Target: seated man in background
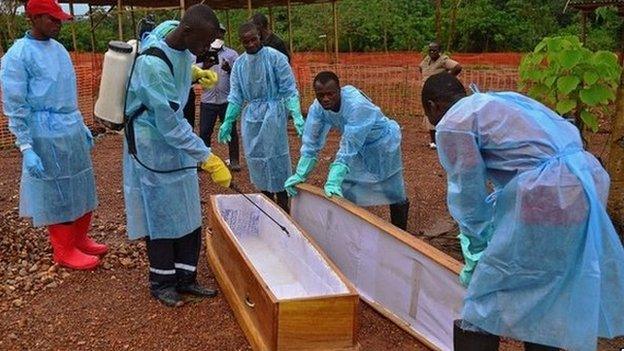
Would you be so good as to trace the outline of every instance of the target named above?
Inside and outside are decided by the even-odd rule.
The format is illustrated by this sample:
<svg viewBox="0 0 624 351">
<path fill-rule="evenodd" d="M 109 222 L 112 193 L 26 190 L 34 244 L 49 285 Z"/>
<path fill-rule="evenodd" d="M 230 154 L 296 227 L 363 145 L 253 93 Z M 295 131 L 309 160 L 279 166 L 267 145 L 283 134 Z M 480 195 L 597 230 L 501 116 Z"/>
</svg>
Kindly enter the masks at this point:
<svg viewBox="0 0 624 351">
<path fill-rule="evenodd" d="M 439 44 L 435 42 L 431 42 L 428 47 L 428 54 L 421 62 L 419 66 L 419 70 L 421 74 L 421 83 L 424 84 L 429 77 L 439 73 L 446 72 L 456 76 L 461 72 L 462 66 L 457 61 L 453 60 L 447 55 L 441 53 L 441 48 Z M 423 121 L 429 126 L 430 140 L 429 148 L 436 149 L 435 132 L 435 128 L 427 120 Z"/>
<path fill-rule="evenodd" d="M 436 126 L 439 158 L 448 176 L 448 208 L 461 230 L 460 240 L 466 263 L 460 277 L 467 289 L 461 319 L 455 323 L 454 340 L 455 351 L 498 350 L 499 335 L 524 341 L 527 351 L 565 350 L 595 350 L 598 337 L 610 338 L 624 334 L 624 250 L 605 208 L 610 178 L 595 157 L 584 150 L 578 129 L 541 103 L 514 92 L 476 93 L 468 97 L 459 79 L 448 73 L 440 73 L 429 78 L 423 87 L 422 102 L 430 122 Z M 487 181 L 494 185 L 494 191 L 489 194 Z"/>
<path fill-rule="evenodd" d="M 328 197 L 337 196 L 344 197 L 360 206 L 390 205 L 391 222 L 403 230 L 407 229 L 409 202 L 406 195 L 401 154 L 401 132 L 398 124 L 384 115 L 378 106 L 374 105 L 361 91 L 350 85 L 340 87 L 339 79 L 334 72 L 324 71 L 316 76 L 313 83 L 316 97 L 308 112 L 302 140 L 301 155 L 295 174 L 286 181 L 285 186 L 290 196 L 296 195 L 295 184 L 305 182 L 317 163 L 317 156 L 325 144 L 329 130 L 334 128 L 340 131 L 342 135 L 338 152 L 334 161 L 331 165 L 324 191 Z"/>
</svg>

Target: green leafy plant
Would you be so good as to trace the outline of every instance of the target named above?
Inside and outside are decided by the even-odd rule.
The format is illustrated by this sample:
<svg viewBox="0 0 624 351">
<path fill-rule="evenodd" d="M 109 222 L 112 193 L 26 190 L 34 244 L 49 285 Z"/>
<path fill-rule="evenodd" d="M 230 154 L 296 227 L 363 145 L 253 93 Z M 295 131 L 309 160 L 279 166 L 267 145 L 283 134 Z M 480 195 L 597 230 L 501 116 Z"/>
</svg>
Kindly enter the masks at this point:
<svg viewBox="0 0 624 351">
<path fill-rule="evenodd" d="M 533 52 L 524 56 L 519 68 L 520 83 L 519 88 L 530 96 L 548 105 L 562 115 L 573 115 L 577 123 L 581 121 L 595 133 L 598 129 L 598 119 L 595 114 L 601 109 L 607 112 L 607 105 L 615 100 L 615 91 L 619 84 L 621 69 L 615 54 L 608 51 L 599 51 L 593 52 L 583 46 L 578 37 L 574 36 L 557 36 L 544 38 L 535 48 Z"/>
</svg>

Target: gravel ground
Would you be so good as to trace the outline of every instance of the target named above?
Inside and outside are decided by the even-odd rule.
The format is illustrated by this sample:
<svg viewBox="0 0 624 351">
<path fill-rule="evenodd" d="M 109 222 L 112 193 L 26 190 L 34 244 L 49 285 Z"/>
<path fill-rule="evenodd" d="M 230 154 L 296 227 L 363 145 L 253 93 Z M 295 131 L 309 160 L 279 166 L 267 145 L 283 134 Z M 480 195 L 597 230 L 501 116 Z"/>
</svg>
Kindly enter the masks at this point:
<svg viewBox="0 0 624 351">
<path fill-rule="evenodd" d="M 17 216 L 20 166 L 21 159 L 18 150 L 0 150 L 0 278 L 0 350 L 251 350 L 227 303 L 221 295 L 213 299 L 199 301 L 189 300 L 183 308 L 169 309 L 150 298 L 147 287 L 147 263 L 143 241 L 131 242 L 126 239 L 122 187 L 121 159 L 122 137 L 116 134 L 103 134 L 98 136 L 93 156 L 96 172 L 100 204 L 94 215 L 92 235 L 110 246 L 110 251 L 104 258 L 101 266 L 90 272 L 70 271 L 53 264 L 46 234 L 42 229 L 35 229 Z M 419 120 L 402 120 L 405 177 L 412 206 L 408 230 L 458 259 L 460 254 L 445 203 L 445 176 L 437 161 L 437 153 L 427 148 L 428 134 L 422 130 Z M 427 350 L 418 341 L 363 303 L 360 310 L 358 339 L 363 350 Z M 326 150 L 322 153 L 318 167 L 309 182 L 321 187 L 337 146 L 338 136 L 331 133 Z M 217 284 L 202 252 L 198 280 L 209 287 Z M 200 183 L 203 202 L 212 194 L 224 191 L 211 183 L 207 174 L 200 174 Z M 236 183 L 245 191 L 254 192 L 245 170 L 234 174 Z M 624 339 L 601 342 L 600 351 L 617 350 L 624 346 Z M 299 143 L 291 129 L 291 154 L 294 162 L 298 159 Z M 504 341 L 500 350 L 520 350 L 516 342 Z M 389 218 L 387 206 L 370 209 L 383 218 Z M 227 148 L 219 144 L 214 150 L 218 155 L 227 156 Z M 209 209 L 206 201 L 203 209 L 206 219 Z"/>
</svg>

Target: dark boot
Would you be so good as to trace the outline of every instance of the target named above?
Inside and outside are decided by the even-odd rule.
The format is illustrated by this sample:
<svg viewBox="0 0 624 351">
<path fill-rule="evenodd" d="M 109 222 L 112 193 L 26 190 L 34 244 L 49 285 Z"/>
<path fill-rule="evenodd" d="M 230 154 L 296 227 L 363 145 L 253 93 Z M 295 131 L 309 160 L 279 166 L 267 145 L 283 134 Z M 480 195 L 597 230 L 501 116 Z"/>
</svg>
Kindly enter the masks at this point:
<svg viewBox="0 0 624 351">
<path fill-rule="evenodd" d="M 179 293 L 177 292 L 175 287 L 170 285 L 163 285 L 159 283 L 155 282 L 150 282 L 150 291 L 151 295 L 165 305 L 169 307 L 179 307 L 183 305 L 183 302 Z"/>
<path fill-rule="evenodd" d="M 404 202 L 390 205 L 390 211 L 391 223 L 400 228 L 407 231 L 408 216 L 410 203 L 409 200 L 405 200 Z"/>
<path fill-rule="evenodd" d="M 175 261 L 176 289 L 179 293 L 195 295 L 199 297 L 213 297 L 217 295 L 217 290 L 209 289 L 205 288 L 198 284 L 197 279 L 197 264 L 199 257 L 201 246 L 201 226 L 189 234 L 174 240 Z"/>
<path fill-rule="evenodd" d="M 454 351 L 498 351 L 499 343 L 499 337 L 495 335 L 464 330 L 460 326 L 461 320 L 454 320 L 454 344 Z"/>
<path fill-rule="evenodd" d="M 524 350 L 527 351 L 556 351 L 560 350 L 559 348 L 555 347 L 547 346 L 528 342 L 524 342 Z"/>
<path fill-rule="evenodd" d="M 432 149 L 436 149 L 436 141 L 435 136 L 436 132 L 433 128 L 432 130 L 429 130 L 430 138 L 431 142 L 430 140 L 429 147 Z"/>
<path fill-rule="evenodd" d="M 228 144 L 230 164 L 230 169 L 234 172 L 240 172 L 241 168 L 239 161 L 239 144 L 236 123 L 234 123 L 232 128 L 231 135 L 231 140 Z"/>
<path fill-rule="evenodd" d="M 146 244 L 147 254 L 149 262 L 149 282 L 151 295 L 167 306 L 172 307 L 178 307 L 184 303 L 176 290 L 176 271 L 174 265 L 174 240 L 170 239 L 158 239 L 152 240 L 148 237 L 145 238 Z"/>
<path fill-rule="evenodd" d="M 276 202 L 286 213 L 290 213 L 289 204 L 289 199 L 286 191 L 283 191 L 276 193 L 276 197 L 277 201 Z"/>
<path fill-rule="evenodd" d="M 266 191 L 261 191 L 261 193 L 268 197 L 271 201 L 275 202 L 276 201 L 275 197 L 275 193 L 270 192 Z"/>
<path fill-rule="evenodd" d="M 229 169 L 233 172 L 239 172 L 241 171 L 241 167 L 239 162 L 238 159 L 230 159 Z"/>
<path fill-rule="evenodd" d="M 209 289 L 202 286 L 196 281 L 189 283 L 184 284 L 178 283 L 176 289 L 179 293 L 186 294 L 194 295 L 195 296 L 209 298 L 217 296 L 219 290 L 213 289 Z"/>
</svg>

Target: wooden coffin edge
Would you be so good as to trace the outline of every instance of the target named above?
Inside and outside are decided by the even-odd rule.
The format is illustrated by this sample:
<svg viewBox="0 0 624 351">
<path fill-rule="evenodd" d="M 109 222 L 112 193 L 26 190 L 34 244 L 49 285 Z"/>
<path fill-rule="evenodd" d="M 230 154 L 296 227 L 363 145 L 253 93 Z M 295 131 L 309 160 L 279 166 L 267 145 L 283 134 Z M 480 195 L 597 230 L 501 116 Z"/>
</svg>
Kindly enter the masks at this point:
<svg viewBox="0 0 624 351">
<path fill-rule="evenodd" d="M 343 198 L 334 197 L 330 198 L 326 197 L 323 190 L 309 184 L 302 183 L 296 186 L 300 191 L 304 191 L 332 202 L 376 227 L 429 258 L 439 264 L 452 273 L 459 275 L 463 265 L 459 262 L 440 250 L 432 246 L 420 239 L 386 221 L 364 209 Z M 432 343 L 423 335 L 410 327 L 410 324 L 400 318 L 394 313 L 382 305 L 364 296 L 360 296 L 361 299 L 378 312 L 390 320 L 430 349 L 438 351 L 443 351 Z"/>
<path fill-rule="evenodd" d="M 310 184 L 302 183 L 296 186 L 299 189 L 332 202 L 380 229 L 434 261 L 456 275 L 459 275 L 463 266 L 460 262 L 438 249 L 430 245 L 421 239 L 415 237 L 411 234 L 397 227 L 368 211 L 343 198 L 337 197 L 330 198 L 326 197 L 323 190 Z"/>
<path fill-rule="evenodd" d="M 257 331 L 253 328 L 253 324 L 242 305 L 237 303 L 236 294 L 232 283 L 225 272 L 212 245 L 211 239 L 212 234 L 207 231 L 206 240 L 207 254 L 210 265 L 220 286 L 224 289 L 224 294 L 237 319 L 245 322 L 239 323 L 251 345 L 254 350 L 270 350 L 270 348 Z M 237 251 L 247 263 L 255 277 L 275 305 L 279 307 L 280 302 L 294 302 L 300 300 L 323 299 L 329 297 L 349 297 L 360 298 L 359 293 L 351 282 L 325 253 L 315 240 L 279 206 L 274 205 L 275 209 L 282 212 L 310 243 L 338 276 L 342 283 L 347 287 L 348 293 L 326 295 L 318 297 L 285 299 L 278 300 L 254 266 L 250 261 L 236 240 L 232 240 Z M 217 196 L 228 196 L 224 194 L 210 195 L 211 213 L 211 221 L 216 220 L 227 235 L 232 239 L 234 235 L 227 224 L 218 213 Z M 326 351 L 357 351 L 361 348 L 357 340 L 357 333 L 359 329 L 359 308 L 356 302 L 353 317 L 353 347 L 333 349 Z M 271 204 L 274 204 L 265 194 L 258 194 Z"/>
<path fill-rule="evenodd" d="M 271 350 L 270 346 L 258 331 L 254 328 L 254 324 L 244 306 L 238 303 L 238 299 L 233 284 L 226 273 L 212 244 L 212 233 L 207 232 L 206 239 L 206 250 L 210 266 L 214 273 L 218 283 L 222 290 L 224 295 L 238 322 L 253 350 L 260 351 Z M 234 246 L 237 251 L 246 262 L 252 273 L 274 305 L 277 305 L 277 299 L 266 285 L 263 279 L 259 279 L 259 274 L 253 265 L 248 262 L 248 258 L 241 250 L 236 240 L 233 240 Z M 217 221 L 219 225 L 227 236 L 233 236 L 224 220 L 218 215 L 217 210 L 216 196 L 210 196 L 211 208 L 211 227 L 216 226 L 213 221 Z"/>
</svg>

